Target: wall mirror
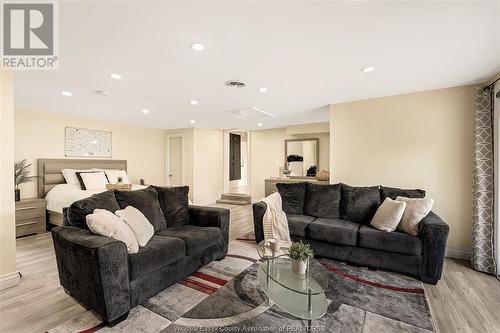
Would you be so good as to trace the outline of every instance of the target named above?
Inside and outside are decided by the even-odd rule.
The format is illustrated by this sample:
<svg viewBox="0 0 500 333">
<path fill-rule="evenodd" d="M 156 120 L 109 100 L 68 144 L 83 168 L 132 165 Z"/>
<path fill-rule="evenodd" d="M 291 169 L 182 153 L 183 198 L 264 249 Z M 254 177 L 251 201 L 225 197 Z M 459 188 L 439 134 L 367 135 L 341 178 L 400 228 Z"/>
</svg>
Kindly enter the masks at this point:
<svg viewBox="0 0 500 333">
<path fill-rule="evenodd" d="M 306 177 L 315 177 L 318 170 L 319 152 L 319 138 L 310 138 L 306 139 L 285 139 L 285 169 L 289 171 L 291 176 Z"/>
</svg>

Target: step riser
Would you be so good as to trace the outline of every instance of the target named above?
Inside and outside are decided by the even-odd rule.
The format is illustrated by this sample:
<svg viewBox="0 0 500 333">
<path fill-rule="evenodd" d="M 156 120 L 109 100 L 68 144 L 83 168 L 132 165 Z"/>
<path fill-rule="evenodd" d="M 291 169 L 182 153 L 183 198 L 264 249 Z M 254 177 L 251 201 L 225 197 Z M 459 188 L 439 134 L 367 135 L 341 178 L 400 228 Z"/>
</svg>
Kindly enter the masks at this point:
<svg viewBox="0 0 500 333">
<path fill-rule="evenodd" d="M 241 194 L 240 195 L 236 194 L 222 194 L 221 197 L 221 199 L 234 201 L 241 201 L 247 203 L 251 203 L 251 198 L 249 195 Z"/>
<path fill-rule="evenodd" d="M 239 205 L 247 205 L 250 203 L 242 201 L 228 200 L 224 199 L 220 199 L 216 201 L 216 203 L 221 204 Z"/>
</svg>

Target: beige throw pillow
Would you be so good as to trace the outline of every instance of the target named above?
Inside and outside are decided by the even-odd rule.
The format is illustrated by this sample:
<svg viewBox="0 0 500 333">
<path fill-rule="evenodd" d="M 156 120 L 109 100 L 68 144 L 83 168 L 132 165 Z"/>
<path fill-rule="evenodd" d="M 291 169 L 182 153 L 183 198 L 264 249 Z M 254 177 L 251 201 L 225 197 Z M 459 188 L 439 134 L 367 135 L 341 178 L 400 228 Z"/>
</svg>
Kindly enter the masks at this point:
<svg viewBox="0 0 500 333">
<path fill-rule="evenodd" d="M 417 236 L 418 234 L 419 224 L 424 217 L 431 211 L 434 201 L 432 198 L 409 198 L 398 196 L 395 200 L 406 202 L 406 208 L 400 223 L 397 228 L 397 229 L 412 235 Z"/>
<path fill-rule="evenodd" d="M 144 247 L 152 237 L 154 234 L 154 229 L 152 225 L 144 215 L 144 214 L 134 207 L 132 206 L 127 206 L 125 209 L 116 211 L 115 214 L 123 219 L 133 232 L 138 242 L 139 246 Z"/>
<path fill-rule="evenodd" d="M 382 204 L 380 205 L 370 223 L 374 228 L 384 231 L 391 232 L 395 230 L 400 222 L 403 215 L 405 211 L 406 203 L 402 201 L 393 200 L 390 198 L 386 198 Z"/>
<path fill-rule="evenodd" d="M 86 215 L 86 223 L 90 230 L 95 234 L 113 238 L 114 239 L 121 241 L 126 245 L 128 253 L 138 253 L 139 247 L 135 235 L 125 222 L 119 217 L 109 211 L 101 209 L 95 209 L 93 214 Z"/>
</svg>

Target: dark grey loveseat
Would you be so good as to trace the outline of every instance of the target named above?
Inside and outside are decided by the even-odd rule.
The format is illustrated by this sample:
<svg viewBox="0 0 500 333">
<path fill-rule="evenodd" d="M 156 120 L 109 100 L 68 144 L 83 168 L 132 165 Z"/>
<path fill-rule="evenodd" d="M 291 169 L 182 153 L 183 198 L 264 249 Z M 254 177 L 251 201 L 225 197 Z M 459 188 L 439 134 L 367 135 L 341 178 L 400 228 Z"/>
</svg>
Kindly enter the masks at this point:
<svg viewBox="0 0 500 333">
<path fill-rule="evenodd" d="M 343 184 L 323 185 L 304 183 L 276 184 L 283 201 L 283 209 L 287 215 L 291 238 L 295 241 L 301 240 L 311 245 L 316 255 L 367 266 L 375 267 L 404 273 L 418 278 L 427 283 L 436 284 L 441 277 L 449 227 L 432 211 L 420 222 L 418 237 L 401 232 L 387 232 L 378 230 L 370 226 L 370 222 L 380 204 L 387 197 L 394 199 L 398 196 L 423 198 L 426 192 L 422 190 L 405 190 L 380 186 L 366 187 L 354 187 Z M 257 243 L 264 239 L 262 220 L 267 207 L 263 201 L 253 204 L 254 226 Z"/>
<path fill-rule="evenodd" d="M 229 210 L 209 207 L 188 206 L 188 187 L 167 188 L 150 186 L 146 189 L 128 192 L 116 191 L 107 191 L 76 202 L 64 211 L 64 225 L 52 229 L 53 238 L 60 282 L 66 292 L 99 314 L 108 325 L 112 326 L 126 318 L 130 309 L 214 260 L 224 259 L 228 249 Z M 128 254 L 124 243 L 114 239 L 93 234 L 86 226 L 85 217 L 97 208 L 106 209 L 113 212 L 129 205 L 134 206 L 144 214 L 154 227 L 155 234 L 145 247 L 139 249 L 138 253 Z"/>
</svg>

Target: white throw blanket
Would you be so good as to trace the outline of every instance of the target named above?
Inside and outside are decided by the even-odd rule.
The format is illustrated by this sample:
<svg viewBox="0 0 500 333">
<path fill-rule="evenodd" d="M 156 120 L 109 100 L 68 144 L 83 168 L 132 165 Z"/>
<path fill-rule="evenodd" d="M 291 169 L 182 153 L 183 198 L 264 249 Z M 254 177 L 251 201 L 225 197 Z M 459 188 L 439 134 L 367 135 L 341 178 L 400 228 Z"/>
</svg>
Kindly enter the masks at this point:
<svg viewBox="0 0 500 333">
<path fill-rule="evenodd" d="M 272 239 L 284 241 L 290 241 L 290 235 L 289 231 L 287 218 L 285 213 L 282 209 L 282 200 L 280 194 L 277 192 L 275 192 L 261 200 L 266 203 L 267 207 L 266 211 L 263 218 L 263 223 L 264 239 L 267 240 Z"/>
</svg>

